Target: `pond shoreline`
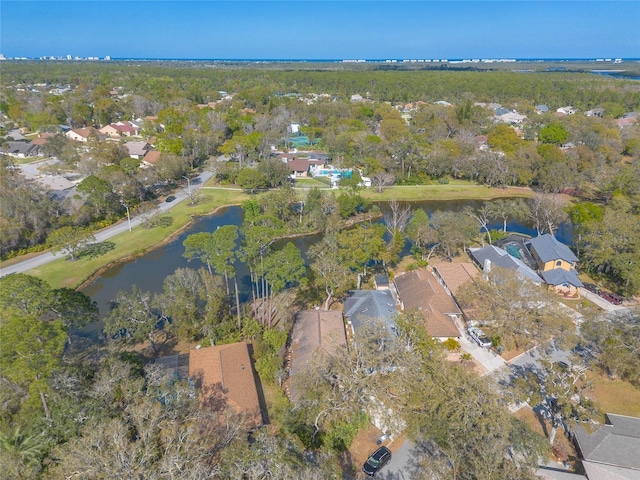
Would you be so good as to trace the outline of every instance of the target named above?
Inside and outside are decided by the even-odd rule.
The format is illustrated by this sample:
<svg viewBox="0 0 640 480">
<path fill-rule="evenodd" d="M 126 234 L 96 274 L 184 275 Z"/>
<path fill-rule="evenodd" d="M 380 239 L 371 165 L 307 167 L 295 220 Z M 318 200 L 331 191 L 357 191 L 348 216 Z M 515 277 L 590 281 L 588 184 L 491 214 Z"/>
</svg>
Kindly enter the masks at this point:
<svg viewBox="0 0 640 480">
<path fill-rule="evenodd" d="M 89 286 L 106 271 L 113 267 L 144 255 L 169 243 L 186 230 L 191 227 L 197 219 L 213 216 L 222 209 L 241 205 L 238 203 L 231 203 L 220 205 L 208 213 L 192 215 L 190 221 L 170 234 L 161 242 L 148 247 L 141 251 L 123 256 L 100 267 L 78 285 L 74 289 L 81 290 Z M 458 194 L 457 190 L 447 192 L 446 198 L 428 199 L 435 201 L 444 201 L 467 200 L 489 201 L 500 198 L 521 195 L 525 198 L 531 196 L 534 192 L 528 187 L 513 187 L 499 188 L 476 185 L 471 185 L 476 189 L 490 190 L 497 195 L 482 196 L 482 198 L 469 198 Z M 350 228 L 359 223 L 376 220 L 383 216 L 381 212 L 375 215 L 365 213 L 352 218 L 344 219 L 343 228 Z M 364 192 L 369 195 L 362 195 L 375 203 L 387 203 L 387 199 L 379 198 L 381 194 L 372 190 Z M 282 240 L 298 238 L 321 233 L 319 231 L 314 231 L 282 236 L 276 240 Z M 443 189 L 450 188 L 454 189 L 461 188 L 466 189 L 467 185 L 444 184 L 442 185 L 427 185 L 426 187 L 438 187 Z M 426 201 L 424 196 L 409 195 L 410 198 L 398 199 L 402 202 L 417 202 Z M 398 186 L 388 187 L 387 190 L 416 188 L 425 187 L 425 185 L 419 186 Z"/>
<path fill-rule="evenodd" d="M 102 266 L 88 277 L 79 285 L 75 289 L 77 291 L 87 287 L 98 277 L 107 270 L 117 265 L 140 257 L 171 242 L 183 232 L 191 227 L 198 219 L 213 216 L 221 210 L 227 208 L 241 206 L 237 203 L 230 203 L 230 204 L 218 206 L 210 212 L 203 214 L 197 214 L 191 215 L 191 220 L 165 237 L 162 241 L 153 245 L 149 246 L 143 250 L 122 257 L 112 261 Z"/>
</svg>

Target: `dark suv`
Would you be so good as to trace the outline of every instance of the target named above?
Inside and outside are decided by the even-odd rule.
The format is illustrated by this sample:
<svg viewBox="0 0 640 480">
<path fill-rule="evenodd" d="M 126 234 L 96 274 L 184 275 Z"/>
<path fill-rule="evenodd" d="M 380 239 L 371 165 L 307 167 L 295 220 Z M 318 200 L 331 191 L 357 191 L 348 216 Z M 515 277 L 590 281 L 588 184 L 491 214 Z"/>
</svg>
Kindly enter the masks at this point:
<svg viewBox="0 0 640 480">
<path fill-rule="evenodd" d="M 618 305 L 622 304 L 624 297 L 618 295 L 614 293 L 602 291 L 599 294 L 602 298 L 608 301 L 613 304 Z"/>
<path fill-rule="evenodd" d="M 363 466 L 363 472 L 369 476 L 373 476 L 390 460 L 391 456 L 391 451 L 386 447 L 382 446 L 375 451 L 366 461 Z"/>
<path fill-rule="evenodd" d="M 585 289 L 591 292 L 599 295 L 601 292 L 600 288 L 596 285 L 591 283 L 584 283 L 583 285 Z"/>
</svg>

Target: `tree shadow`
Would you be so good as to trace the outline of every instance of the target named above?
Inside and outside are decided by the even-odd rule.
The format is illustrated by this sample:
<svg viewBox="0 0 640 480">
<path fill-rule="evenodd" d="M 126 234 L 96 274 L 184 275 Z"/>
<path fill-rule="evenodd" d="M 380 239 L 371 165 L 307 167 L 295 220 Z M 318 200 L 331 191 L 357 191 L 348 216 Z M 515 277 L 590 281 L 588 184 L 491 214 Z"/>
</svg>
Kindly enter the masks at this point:
<svg viewBox="0 0 640 480">
<path fill-rule="evenodd" d="M 84 248 L 84 249 L 76 255 L 78 259 L 85 257 L 91 258 L 95 258 L 104 255 L 110 251 L 115 249 L 115 243 L 110 241 L 102 241 L 104 242 L 93 243 Z"/>
<path fill-rule="evenodd" d="M 265 396 L 261 381 L 257 374 L 255 369 L 252 364 L 252 370 L 256 387 L 261 415 L 262 419 L 264 425 L 268 425 L 270 422 Z M 254 356 L 253 345 L 248 342 L 247 346 L 249 353 L 250 359 L 251 357 L 253 363 Z"/>
</svg>

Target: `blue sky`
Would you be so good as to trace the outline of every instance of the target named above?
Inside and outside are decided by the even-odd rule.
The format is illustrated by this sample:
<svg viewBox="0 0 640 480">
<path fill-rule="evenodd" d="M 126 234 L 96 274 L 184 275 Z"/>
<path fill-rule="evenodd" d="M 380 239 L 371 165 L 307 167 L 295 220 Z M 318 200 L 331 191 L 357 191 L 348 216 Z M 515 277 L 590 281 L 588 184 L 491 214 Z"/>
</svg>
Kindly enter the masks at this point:
<svg viewBox="0 0 640 480">
<path fill-rule="evenodd" d="M 498 1 L 335 1 L 157 1 L 2 1 L 0 5 L 0 52 L 8 57 L 53 55 L 110 56 L 114 58 L 348 59 L 536 58 L 640 58 L 640 1 L 546 1 L 524 0 Z"/>
</svg>

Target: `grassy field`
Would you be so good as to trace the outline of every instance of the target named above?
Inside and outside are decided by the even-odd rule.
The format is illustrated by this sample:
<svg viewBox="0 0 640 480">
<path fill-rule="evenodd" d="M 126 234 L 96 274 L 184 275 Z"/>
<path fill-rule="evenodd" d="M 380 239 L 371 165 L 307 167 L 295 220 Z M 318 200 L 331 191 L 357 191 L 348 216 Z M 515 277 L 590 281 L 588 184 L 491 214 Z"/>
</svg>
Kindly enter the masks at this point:
<svg viewBox="0 0 640 480">
<path fill-rule="evenodd" d="M 79 286 L 102 268 L 127 258 L 141 254 L 148 250 L 165 242 L 186 227 L 194 216 L 211 214 L 219 207 L 238 204 L 250 197 L 240 189 L 219 187 L 208 183 L 200 190 L 202 198 L 197 205 L 191 206 L 188 201 L 184 201 L 169 211 L 166 215 L 172 218 L 171 226 L 150 228 L 138 227 L 131 232 L 126 232 L 110 239 L 116 245 L 114 249 L 101 256 L 93 258 L 82 258 L 71 264 L 63 258 L 26 273 L 45 279 L 54 288 L 65 287 L 74 288 Z M 360 194 L 375 201 L 388 201 L 394 199 L 405 201 L 474 199 L 485 200 L 507 197 L 527 197 L 532 195 L 532 190 L 514 187 L 502 189 L 479 186 L 470 182 L 457 181 L 445 184 L 388 187 L 381 194 L 371 190 L 362 190 Z M 14 263 L 22 259 L 16 258 L 5 264 Z"/>
<path fill-rule="evenodd" d="M 360 192 L 361 195 L 374 201 L 389 201 L 395 199 L 401 201 L 444 200 L 490 200 L 499 198 L 516 197 L 531 197 L 535 194 L 528 188 L 511 187 L 505 188 L 492 188 L 485 186 L 481 186 L 471 182 L 459 181 L 451 182 L 447 184 L 442 184 L 407 186 L 398 186 L 386 187 L 381 194 L 372 189 L 365 190 Z"/>
<path fill-rule="evenodd" d="M 612 380 L 598 373 L 588 372 L 588 379 L 593 382 L 593 391 L 591 395 L 595 400 L 598 407 L 604 413 L 613 413 L 630 416 L 640 417 L 640 389 L 627 382 L 619 380 Z"/>
</svg>

